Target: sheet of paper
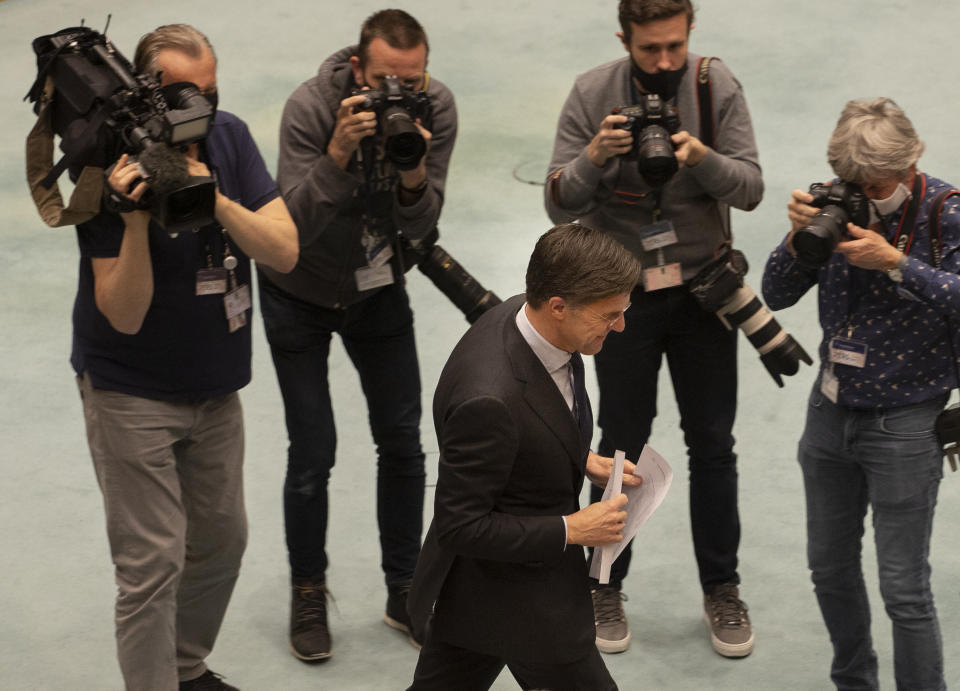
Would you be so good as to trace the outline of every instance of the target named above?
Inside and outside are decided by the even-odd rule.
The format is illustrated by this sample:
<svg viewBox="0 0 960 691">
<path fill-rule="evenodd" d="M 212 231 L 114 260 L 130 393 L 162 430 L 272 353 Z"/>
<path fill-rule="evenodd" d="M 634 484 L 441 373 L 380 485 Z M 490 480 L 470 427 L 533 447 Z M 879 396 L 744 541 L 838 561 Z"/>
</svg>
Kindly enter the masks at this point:
<svg viewBox="0 0 960 691">
<path fill-rule="evenodd" d="M 604 500 L 622 492 L 629 498 L 626 507 L 627 514 L 622 541 L 595 550 L 590 570 L 590 576 L 597 579 L 601 583 L 609 583 L 609 575 L 610 565 L 637 533 L 663 501 L 670 487 L 673 477 L 672 469 L 667 461 L 649 445 L 645 445 L 637 462 L 634 474 L 643 478 L 643 483 L 638 487 L 627 487 L 622 490 L 622 464 L 623 452 L 617 451 L 614 457 L 615 466 L 603 495 Z M 619 472 L 616 468 L 618 454 L 621 459 Z"/>
<path fill-rule="evenodd" d="M 605 501 L 617 496 L 622 492 L 622 479 L 625 457 L 625 452 L 618 450 L 614 456 L 614 461 L 609 479 L 602 498 Z M 609 583 L 611 567 L 615 559 L 615 552 L 617 544 L 603 546 L 594 553 L 600 553 L 600 567 L 598 579 L 601 583 Z"/>
</svg>

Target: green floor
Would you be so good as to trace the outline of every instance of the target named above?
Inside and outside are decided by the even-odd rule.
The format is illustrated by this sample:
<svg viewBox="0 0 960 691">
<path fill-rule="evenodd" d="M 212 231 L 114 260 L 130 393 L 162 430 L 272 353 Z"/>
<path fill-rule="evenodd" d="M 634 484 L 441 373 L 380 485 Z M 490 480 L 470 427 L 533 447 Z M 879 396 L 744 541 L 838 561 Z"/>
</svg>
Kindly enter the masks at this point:
<svg viewBox="0 0 960 691">
<path fill-rule="evenodd" d="M 21 98 L 36 75 L 31 39 L 80 22 L 102 29 L 108 12 L 114 13 L 109 34 L 129 58 L 140 35 L 162 23 L 188 22 L 209 34 L 219 55 L 220 105 L 247 120 L 271 170 L 275 169 L 278 121 L 285 98 L 332 52 L 355 40 L 362 19 L 381 6 L 368 0 L 352 2 L 171 0 L 161 3 L 55 0 L 0 0 L 0 209 L 0 412 L 0 689 L 119 689 L 112 625 L 113 586 L 100 500 L 85 442 L 80 407 L 68 359 L 78 256 L 72 230 L 45 228 L 32 205 L 24 182 L 23 146 L 33 115 Z M 700 597 L 689 536 L 683 447 L 669 381 L 664 377 L 652 443 L 674 466 L 677 480 L 660 510 L 636 540 L 634 567 L 626 585 L 633 640 L 627 653 L 605 658 L 621 689 L 816 690 L 828 688 L 829 646 L 805 568 L 802 488 L 794 453 L 815 371 L 807 367 L 778 390 L 745 340 L 741 338 L 741 388 L 737 434 L 741 476 L 743 592 L 756 628 L 756 652 L 742 661 L 728 661 L 712 653 L 700 613 Z M 767 197 L 754 213 L 733 215 L 737 242 L 755 268 L 748 280 L 757 289 L 765 256 L 787 230 L 785 207 L 791 189 L 827 178 L 826 140 L 846 99 L 887 94 L 901 103 L 927 145 L 921 169 L 960 184 L 960 137 L 956 128 L 959 2 L 702 0 L 692 40 L 693 52 L 721 56 L 744 85 L 756 128 Z M 404 7 L 422 21 L 431 39 L 431 72 L 450 86 L 458 98 L 460 133 L 448 180 L 441 244 L 502 298 L 520 291 L 527 258 L 537 236 L 549 227 L 538 187 L 517 181 L 543 179 L 557 115 L 575 75 L 621 54 L 614 0 L 412 0 Z M 241 577 L 210 665 L 244 690 L 404 689 L 411 679 L 417 653 L 381 620 L 384 599 L 374 518 L 373 453 L 357 378 L 339 344 L 332 353 L 331 374 L 341 453 L 333 478 L 329 545 L 334 657 L 323 665 L 307 666 L 289 655 L 286 638 L 289 592 L 280 503 L 286 444 L 280 400 L 261 326 L 255 319 L 254 382 L 243 391 L 247 428 L 246 478 L 251 534 Z M 950 685 L 960 687 L 960 473 L 944 479 L 932 556 Z M 441 367 L 466 325 L 459 313 L 422 275 L 412 272 L 409 287 L 415 311 L 426 411 Z M 872 547 L 865 550 L 884 689 L 893 688 L 889 627 L 876 588 Z M 812 295 L 777 318 L 812 353 L 819 337 Z M 430 483 L 436 478 L 436 442 L 429 418 L 422 430 Z M 507 675 L 494 688 L 517 688 Z"/>
</svg>

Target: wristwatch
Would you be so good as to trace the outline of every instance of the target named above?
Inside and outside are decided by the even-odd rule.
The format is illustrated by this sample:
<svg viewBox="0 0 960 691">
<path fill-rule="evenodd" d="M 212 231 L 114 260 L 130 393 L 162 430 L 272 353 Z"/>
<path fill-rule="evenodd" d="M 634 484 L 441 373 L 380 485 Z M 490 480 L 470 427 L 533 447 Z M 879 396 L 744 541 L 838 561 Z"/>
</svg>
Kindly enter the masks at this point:
<svg viewBox="0 0 960 691">
<path fill-rule="evenodd" d="M 901 255 L 894 267 L 886 271 L 886 273 L 890 280 L 896 283 L 901 283 L 903 279 L 902 269 L 907 265 L 907 258 L 906 254 L 901 254 Z"/>
</svg>

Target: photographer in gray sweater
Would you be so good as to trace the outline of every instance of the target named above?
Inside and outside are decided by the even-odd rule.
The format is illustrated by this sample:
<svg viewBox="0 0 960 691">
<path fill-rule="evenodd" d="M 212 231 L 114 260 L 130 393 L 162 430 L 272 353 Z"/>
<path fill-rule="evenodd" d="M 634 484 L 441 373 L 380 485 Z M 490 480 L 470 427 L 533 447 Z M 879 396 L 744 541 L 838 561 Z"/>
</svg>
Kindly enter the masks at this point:
<svg viewBox="0 0 960 691">
<path fill-rule="evenodd" d="M 407 633 L 406 596 L 420 549 L 424 492 L 424 455 L 420 445 L 421 389 L 411 310 L 404 284 L 404 271 L 414 265 L 399 235 L 415 245 L 435 228 L 441 209 L 448 165 L 456 134 L 456 110 L 451 92 L 426 71 L 428 51 L 427 35 L 416 19 L 401 10 L 384 10 L 371 15 L 362 26 L 359 44 L 339 51 L 326 60 L 315 77 L 302 84 L 287 101 L 282 118 L 277 182 L 299 231 L 300 261 L 287 276 L 260 265 L 260 292 L 264 323 L 284 403 L 289 444 L 284 492 L 285 527 L 292 581 L 290 639 L 293 655 L 307 662 L 331 657 L 332 641 L 326 617 L 328 481 L 335 459 L 336 433 L 327 377 L 327 361 L 332 335 L 337 332 L 360 377 L 377 454 L 377 512 L 383 568 L 388 594 L 384 622 Z"/>
<path fill-rule="evenodd" d="M 687 52 L 694 11 L 689 0 L 620 0 L 618 36 L 629 55 L 579 75 L 560 115 L 545 193 L 546 208 L 554 223 L 575 220 L 612 234 L 643 261 L 644 278 L 632 294 L 624 332 L 612 334 L 595 361 L 600 394 L 598 421 L 602 434 L 597 453 L 611 457 L 618 448 L 635 461 L 648 439 L 656 409 L 658 372 L 663 355 L 667 356 L 689 455 L 691 528 L 713 646 L 722 656 L 741 657 L 752 651 L 753 637 L 746 606 L 740 598 L 737 559 L 740 531 L 737 501 L 737 474 L 732 433 L 737 400 L 737 335 L 692 298 L 688 283 L 701 269 L 731 250 L 728 207 L 751 210 L 761 201 L 763 186 L 751 121 L 741 86 L 723 63 L 714 59 L 701 66 L 700 57 Z M 630 636 L 620 590 L 631 560 L 629 547 L 613 565 L 610 584 L 593 586 L 598 648 L 607 653 L 627 650 Z M 708 70 L 703 106 L 698 101 L 698 72 Z M 660 178 L 640 170 L 652 164 Z M 603 490 L 593 488 L 595 502 Z"/>
</svg>

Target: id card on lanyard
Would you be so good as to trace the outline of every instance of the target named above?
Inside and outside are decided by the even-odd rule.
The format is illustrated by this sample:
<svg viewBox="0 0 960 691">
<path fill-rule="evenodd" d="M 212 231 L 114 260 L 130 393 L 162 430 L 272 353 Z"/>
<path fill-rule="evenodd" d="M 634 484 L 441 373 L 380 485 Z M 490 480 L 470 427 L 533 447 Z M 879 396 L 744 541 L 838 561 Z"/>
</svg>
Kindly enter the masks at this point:
<svg viewBox="0 0 960 691">
<path fill-rule="evenodd" d="M 647 293 L 683 284 L 682 265 L 678 262 L 666 263 L 664 249 L 678 243 L 678 237 L 672 222 L 660 220 L 661 213 L 659 193 L 655 193 L 655 207 L 653 215 L 653 223 L 640 229 L 641 246 L 645 252 L 656 252 L 657 264 L 651 267 L 646 267 L 643 272 L 644 289 Z"/>
<path fill-rule="evenodd" d="M 236 273 L 239 261 L 232 251 L 226 236 L 225 230 L 221 228 L 220 232 L 223 240 L 223 253 L 222 266 L 214 266 L 213 253 L 208 237 L 205 250 L 206 258 L 206 266 L 197 270 L 195 282 L 195 296 L 223 295 L 224 310 L 229 332 L 233 333 L 247 324 L 247 311 L 252 307 L 252 303 L 249 285 L 240 283 Z"/>
</svg>

